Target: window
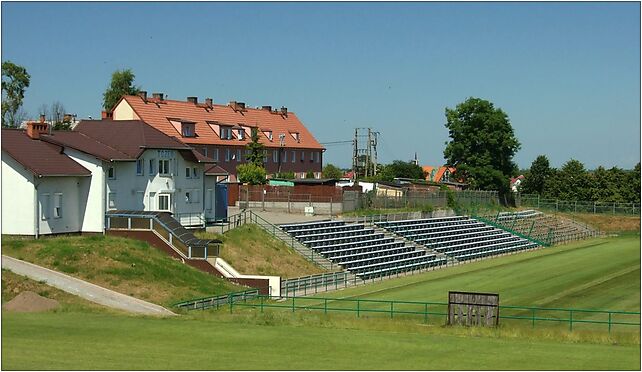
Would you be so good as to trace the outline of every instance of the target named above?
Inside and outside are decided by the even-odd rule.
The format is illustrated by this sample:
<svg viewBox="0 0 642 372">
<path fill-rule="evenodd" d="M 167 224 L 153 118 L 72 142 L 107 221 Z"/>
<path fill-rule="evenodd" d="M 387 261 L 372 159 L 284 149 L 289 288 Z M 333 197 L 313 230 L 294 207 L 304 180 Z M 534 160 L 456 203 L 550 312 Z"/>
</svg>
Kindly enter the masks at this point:
<svg viewBox="0 0 642 372">
<path fill-rule="evenodd" d="M 320 163 L 320 154 L 321 154 L 320 152 L 316 152 L 316 163 Z"/>
<path fill-rule="evenodd" d="M 212 209 L 212 198 L 213 190 L 211 189 L 207 189 L 206 194 L 207 192 L 207 199 L 209 202 L 208 204 L 207 202 L 206 209 L 209 211 L 213 210 Z"/>
<path fill-rule="evenodd" d="M 314 160 L 314 152 L 310 152 L 310 162 L 313 162 Z"/>
<path fill-rule="evenodd" d="M 44 220 L 50 219 L 49 218 L 50 198 L 50 194 L 46 193 L 41 195 L 40 207 L 41 213 L 41 219 Z"/>
<path fill-rule="evenodd" d="M 296 151 L 293 150 L 292 153 L 291 162 L 294 163 L 295 163 L 296 159 Z"/>
<path fill-rule="evenodd" d="M 212 159 L 218 162 L 219 160 L 219 152 L 218 148 L 214 148 L 212 151 Z"/>
<path fill-rule="evenodd" d="M 267 153 L 268 154 L 267 150 L 264 150 L 263 153 L 263 162 L 266 163 L 268 162 L 268 157 Z"/>
<path fill-rule="evenodd" d="M 283 151 L 283 157 L 282 162 L 285 163 L 287 162 L 287 151 Z"/>
<path fill-rule="evenodd" d="M 149 175 L 153 176 L 156 175 L 156 160 L 154 159 L 150 159 L 149 162 Z"/>
<path fill-rule="evenodd" d="M 305 159 L 305 151 L 301 151 L 301 159 L 300 159 L 302 163 Z"/>
<path fill-rule="evenodd" d="M 54 194 L 54 204 L 53 217 L 56 218 L 61 218 L 62 216 L 62 193 L 58 193 Z"/>
<path fill-rule="evenodd" d="M 185 202 L 189 204 L 190 202 L 191 204 L 190 197 L 190 193 L 191 192 L 187 191 L 185 193 Z"/>
<path fill-rule="evenodd" d="M 139 175 L 143 175 L 144 169 L 144 159 L 140 158 L 142 159 L 137 159 L 136 164 L 136 174 Z"/>
<path fill-rule="evenodd" d="M 205 156 L 207 157 L 208 156 L 207 153 L 208 155 L 207 147 L 203 147 L 201 153 Z"/>
<path fill-rule="evenodd" d="M 227 148 L 225 150 L 225 161 L 228 162 L 230 161 L 231 153 L 230 155 L 230 150 L 231 149 Z"/>
<path fill-rule="evenodd" d="M 115 170 L 114 166 L 109 166 L 108 171 L 108 178 L 111 179 L 115 179 Z"/>
<path fill-rule="evenodd" d="M 242 153 L 241 149 L 237 149 L 236 160 L 237 162 L 241 162 L 242 160 L 241 155 L 242 157 Z"/>
<path fill-rule="evenodd" d="M 159 175 L 161 175 L 165 176 L 170 175 L 170 160 L 168 159 L 159 159 L 158 164 L 158 169 Z"/>
<path fill-rule="evenodd" d="M 167 194 L 160 194 L 158 197 L 158 209 L 164 211 L 170 211 L 171 195 Z"/>
<path fill-rule="evenodd" d="M 268 138 L 269 141 L 273 141 L 273 136 L 272 131 L 263 131 L 264 135 Z"/>
<path fill-rule="evenodd" d="M 297 142 L 300 142 L 300 137 L 298 132 L 294 132 L 296 133 L 292 133 L 292 135 Z"/>
<path fill-rule="evenodd" d="M 191 169 L 190 167 L 186 167 L 185 172 L 186 172 L 185 175 L 186 178 L 191 178 Z"/>
<path fill-rule="evenodd" d="M 197 167 L 193 167 L 192 170 L 192 177 L 195 178 L 199 178 L 198 168 Z"/>
<path fill-rule="evenodd" d="M 278 150 L 274 150 L 273 153 L 273 161 L 274 163 L 278 163 Z"/>
<path fill-rule="evenodd" d="M 181 133 L 183 137 L 195 137 L 195 123 L 183 122 L 181 125 L 182 133 Z"/>
<path fill-rule="evenodd" d="M 220 126 L 220 138 L 224 140 L 230 140 L 233 138 L 232 131 L 232 127 L 228 126 Z"/>
<path fill-rule="evenodd" d="M 243 129 L 238 129 L 238 139 L 240 140 L 244 140 L 245 138 L 245 130 Z"/>
<path fill-rule="evenodd" d="M 116 199 L 117 195 L 115 191 L 111 192 L 109 192 L 108 197 L 108 208 L 111 209 L 116 209 Z"/>
</svg>

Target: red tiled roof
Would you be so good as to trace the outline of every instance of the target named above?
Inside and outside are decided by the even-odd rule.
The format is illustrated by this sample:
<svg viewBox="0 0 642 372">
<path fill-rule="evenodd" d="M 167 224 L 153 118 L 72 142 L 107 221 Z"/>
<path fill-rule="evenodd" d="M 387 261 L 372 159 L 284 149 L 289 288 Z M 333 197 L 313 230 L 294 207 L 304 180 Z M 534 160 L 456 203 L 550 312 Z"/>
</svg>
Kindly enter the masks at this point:
<svg viewBox="0 0 642 372">
<path fill-rule="evenodd" d="M 213 165 L 205 169 L 205 175 L 225 175 L 230 174 L 218 165 Z"/>
<path fill-rule="evenodd" d="M 214 104 L 211 109 L 202 104 L 196 104 L 185 101 L 148 99 L 146 103 L 140 96 L 126 96 L 122 99 L 129 104 L 140 119 L 151 125 L 169 136 L 176 137 L 182 142 L 191 144 L 235 145 L 248 143 L 250 139 L 249 128 L 243 141 L 238 139 L 236 131 L 234 129 L 234 140 L 222 140 L 218 133 L 218 125 L 254 127 L 259 127 L 261 131 L 271 130 L 273 139 L 271 142 L 264 133 L 260 133 L 261 142 L 267 147 L 280 147 L 279 134 L 285 134 L 285 146 L 289 148 L 322 149 L 323 148 L 292 111 L 285 115 L 262 109 L 247 108 L 242 111 L 235 111 L 231 106 Z M 195 123 L 196 137 L 183 137 L 177 128 L 170 122 L 169 118 L 178 119 Z M 299 142 L 289 133 L 299 133 Z"/>
<path fill-rule="evenodd" d="M 14 159 L 37 176 L 90 176 L 91 172 L 75 161 L 63 153 L 61 146 L 42 141 L 29 138 L 24 130 L 6 129 L 2 129 L 2 140 L 1 145 L 2 149 Z"/>
</svg>

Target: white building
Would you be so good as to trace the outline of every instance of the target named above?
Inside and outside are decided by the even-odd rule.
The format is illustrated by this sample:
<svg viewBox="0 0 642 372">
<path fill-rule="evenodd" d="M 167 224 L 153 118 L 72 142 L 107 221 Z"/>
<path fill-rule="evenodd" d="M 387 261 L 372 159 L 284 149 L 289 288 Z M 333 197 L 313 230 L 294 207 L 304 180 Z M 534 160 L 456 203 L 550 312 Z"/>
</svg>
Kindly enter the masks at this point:
<svg viewBox="0 0 642 372">
<path fill-rule="evenodd" d="M 140 121 L 81 121 L 74 131 L 55 131 L 48 136 L 46 123 L 31 123 L 26 130 L 2 130 L 2 170 L 4 178 L 2 185 L 2 234 L 35 235 L 72 232 L 103 232 L 105 212 L 109 210 L 161 211 L 171 212 L 183 225 L 201 225 L 216 218 L 216 190 L 219 178 L 227 173 L 215 165 L 213 160 L 205 157 L 188 146 Z"/>
</svg>

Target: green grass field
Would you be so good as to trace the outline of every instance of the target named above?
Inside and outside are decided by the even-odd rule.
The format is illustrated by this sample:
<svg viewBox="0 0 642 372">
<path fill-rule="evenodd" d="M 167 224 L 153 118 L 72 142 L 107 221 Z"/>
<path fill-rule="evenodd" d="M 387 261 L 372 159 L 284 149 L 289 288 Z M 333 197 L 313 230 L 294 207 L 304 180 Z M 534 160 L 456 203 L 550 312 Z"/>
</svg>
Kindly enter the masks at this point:
<svg viewBox="0 0 642 372">
<path fill-rule="evenodd" d="M 67 311 L 35 314 L 2 313 L 2 369 L 219 369 L 236 370 L 259 369 L 363 369 L 547 369 L 580 370 L 585 369 L 640 370 L 640 346 L 639 327 L 633 327 L 627 332 L 614 331 L 610 336 L 605 327 L 592 330 L 520 326 L 503 326 L 498 329 L 449 327 L 409 317 L 390 319 L 384 314 L 357 318 L 354 313 L 340 312 L 267 310 L 263 313 L 256 309 L 238 307 L 231 315 L 227 309 L 194 312 L 168 319 L 128 316 L 108 313 Z M 499 292 L 501 304 L 591 308 L 640 311 L 640 237 L 630 235 L 617 238 L 599 239 L 485 260 L 455 267 L 325 294 L 329 297 L 445 302 L 448 290 Z"/>
</svg>

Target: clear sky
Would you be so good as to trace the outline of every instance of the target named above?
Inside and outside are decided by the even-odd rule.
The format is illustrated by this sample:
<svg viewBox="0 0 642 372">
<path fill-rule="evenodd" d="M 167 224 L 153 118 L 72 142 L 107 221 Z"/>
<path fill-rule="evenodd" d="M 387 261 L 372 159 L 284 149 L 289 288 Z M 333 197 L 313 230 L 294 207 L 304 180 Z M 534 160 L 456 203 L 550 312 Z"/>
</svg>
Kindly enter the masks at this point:
<svg viewBox="0 0 642 372">
<path fill-rule="evenodd" d="M 379 161 L 410 160 L 416 151 L 422 165 L 442 165 L 444 144 L 448 139 L 444 110 L 472 96 L 489 100 L 508 114 L 522 147 L 515 158 L 519 166 L 526 169 L 538 154 L 546 154 L 556 168 L 573 157 L 592 169 L 599 165 L 632 168 L 640 159 L 640 3 L 68 3 L 2 3 L 2 58 L 26 67 L 31 77 L 23 108 L 35 118 L 40 105 L 58 100 L 79 117 L 100 117 L 103 93 L 114 69 L 131 68 L 136 76 L 136 83 L 149 92 L 163 92 L 171 98 L 185 100 L 186 96 L 212 97 L 215 102 L 242 101 L 251 106 L 285 106 L 294 111 L 320 142 L 352 140 L 355 127 L 371 127 L 380 132 Z M 324 161 L 347 167 L 351 166 L 352 145 L 329 145 Z"/>
</svg>

